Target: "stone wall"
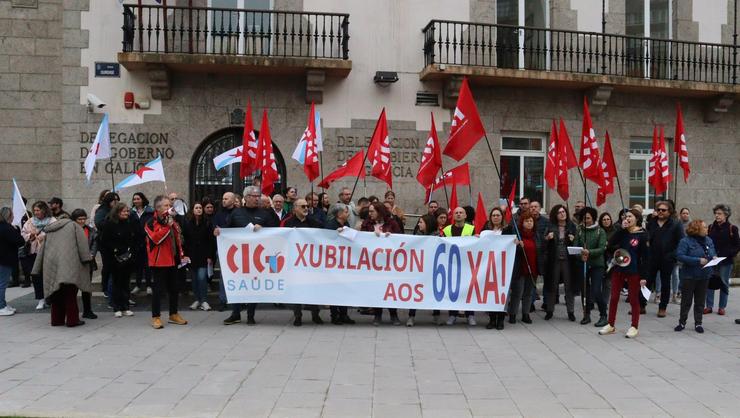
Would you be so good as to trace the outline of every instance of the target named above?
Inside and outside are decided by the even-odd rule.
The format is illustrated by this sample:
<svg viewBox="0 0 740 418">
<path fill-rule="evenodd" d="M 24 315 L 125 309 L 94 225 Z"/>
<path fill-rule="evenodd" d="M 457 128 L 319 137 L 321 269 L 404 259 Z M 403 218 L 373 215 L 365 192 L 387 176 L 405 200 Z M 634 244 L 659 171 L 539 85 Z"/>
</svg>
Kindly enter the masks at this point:
<svg viewBox="0 0 740 418">
<path fill-rule="evenodd" d="M 48 200 L 53 195 L 59 195 L 61 190 L 60 172 L 61 162 L 59 158 L 62 126 L 61 102 L 62 70 L 62 0 L 42 0 L 34 1 L 0 0 L 0 148 L 0 193 L 2 204 L 9 204 L 12 193 L 12 178 L 15 177 L 25 197 L 31 202 L 40 199 Z"/>
</svg>

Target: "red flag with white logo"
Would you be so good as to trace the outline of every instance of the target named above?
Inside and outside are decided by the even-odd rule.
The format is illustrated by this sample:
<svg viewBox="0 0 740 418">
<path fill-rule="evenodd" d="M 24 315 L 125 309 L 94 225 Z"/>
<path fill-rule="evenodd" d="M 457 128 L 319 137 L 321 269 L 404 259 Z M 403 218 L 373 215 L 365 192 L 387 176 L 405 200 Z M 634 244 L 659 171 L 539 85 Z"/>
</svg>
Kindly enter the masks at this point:
<svg viewBox="0 0 740 418">
<path fill-rule="evenodd" d="M 430 193 L 445 186 L 452 185 L 470 185 L 470 175 L 468 162 L 447 171 L 441 176 L 434 180 L 434 181 L 430 188 L 427 188 L 427 192 L 426 201 L 429 201 Z"/>
<path fill-rule="evenodd" d="M 448 215 L 448 224 L 452 224 L 452 216 L 454 212 L 454 209 L 458 207 L 458 202 L 456 189 L 456 185 L 454 184 L 453 184 L 451 193 L 448 204 L 449 204 Z"/>
<path fill-rule="evenodd" d="M 485 225 L 487 218 L 487 213 L 481 193 L 479 191 L 478 195 L 478 199 L 476 208 L 474 221 L 475 231 L 476 234 L 480 234 L 481 231 Z"/>
<path fill-rule="evenodd" d="M 428 139 L 425 146 L 422 156 L 422 158 L 416 179 L 426 190 L 433 184 L 436 177 L 442 166 L 442 161 L 439 142 L 436 130 L 433 114 L 432 112 L 431 119 L 431 127 Z"/>
<path fill-rule="evenodd" d="M 363 149 L 360 151 L 327 176 L 319 183 L 319 187 L 324 188 L 329 188 L 330 184 L 342 177 L 354 177 L 365 178 L 364 157 Z"/>
<path fill-rule="evenodd" d="M 273 151 L 271 135 L 269 126 L 267 110 L 263 110 L 263 116 L 260 128 L 257 152 L 258 160 L 258 167 L 261 172 L 262 188 L 262 193 L 269 195 L 274 191 L 274 183 L 279 180 L 279 174 L 277 170 L 275 157 Z"/>
<path fill-rule="evenodd" d="M 479 113 L 468 84 L 467 78 L 464 78 L 459 93 L 457 104 L 454 112 L 449 139 L 444 149 L 443 153 L 453 158 L 459 162 L 481 138 L 486 134 Z"/>
<path fill-rule="evenodd" d="M 310 183 L 319 176 L 320 172 L 319 161 L 317 147 L 316 121 L 315 114 L 315 107 L 312 101 L 306 128 L 301 139 L 302 140 L 306 141 L 303 169 Z"/>
<path fill-rule="evenodd" d="M 548 188 L 552 189 L 556 189 L 557 171 L 557 134 L 555 122 L 553 119 L 551 129 L 550 138 L 547 150 L 547 156 L 545 168 L 545 179 Z"/>
<path fill-rule="evenodd" d="M 371 165 L 371 175 L 383 181 L 392 189 L 391 155 L 390 154 L 390 143 L 386 117 L 385 108 L 383 108 L 372 136 L 368 150 L 368 160 Z"/>
<path fill-rule="evenodd" d="M 687 182 L 690 172 L 689 159 L 683 117 L 680 103 L 677 103 L 677 116 L 674 150 L 676 154 L 676 158 L 678 158 L 679 164 L 683 171 L 683 175 L 685 183 Z"/>
<path fill-rule="evenodd" d="M 569 183 L 568 170 L 578 165 L 572 145 L 563 120 L 560 118 L 560 128 L 557 140 L 557 191 L 559 195 L 563 200 L 567 201 L 569 197 Z"/>
<path fill-rule="evenodd" d="M 511 223 L 513 217 L 513 213 L 514 201 L 516 194 L 516 188 L 517 184 L 515 178 L 510 193 L 508 197 L 507 205 L 507 209 L 505 215 L 505 222 Z"/>
<path fill-rule="evenodd" d="M 254 128 L 252 119 L 252 115 L 251 101 L 248 101 L 245 117 L 242 146 L 242 153 L 240 167 L 240 177 L 244 178 L 254 173 L 259 168 L 259 164 L 257 151 L 258 145 L 258 141 L 254 132 Z"/>
<path fill-rule="evenodd" d="M 648 180 L 649 184 L 653 186 L 656 195 L 663 194 L 667 189 L 667 185 L 671 180 L 671 176 L 669 172 L 669 165 L 665 145 L 663 128 L 660 129 L 660 135 L 658 135 L 658 130 L 656 125 L 654 129 L 652 148 L 652 156 L 649 162 L 649 167 Z"/>
<path fill-rule="evenodd" d="M 600 185 L 597 192 L 597 206 L 604 204 L 608 195 L 614 193 L 614 178 L 617 176 L 616 165 L 614 160 L 610 137 L 607 130 L 605 136 L 604 155 L 600 163 L 601 170 L 603 178 L 601 187 Z"/>
<path fill-rule="evenodd" d="M 595 135 L 586 97 L 584 95 L 584 102 L 583 106 L 584 114 L 582 129 L 580 154 L 579 163 L 583 170 L 583 176 L 599 185 L 601 184 L 602 177 L 599 166 L 600 156 L 598 145 Z"/>
</svg>

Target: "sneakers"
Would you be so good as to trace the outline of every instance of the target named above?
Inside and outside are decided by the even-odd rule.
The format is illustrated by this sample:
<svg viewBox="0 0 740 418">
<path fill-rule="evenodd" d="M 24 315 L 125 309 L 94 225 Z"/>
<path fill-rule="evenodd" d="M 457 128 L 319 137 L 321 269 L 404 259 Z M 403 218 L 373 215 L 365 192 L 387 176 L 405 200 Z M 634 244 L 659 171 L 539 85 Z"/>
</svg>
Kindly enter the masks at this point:
<svg viewBox="0 0 740 418">
<path fill-rule="evenodd" d="M 709 307 L 705 307 L 703 311 L 704 316 L 705 315 L 710 314 L 713 312 L 713 309 Z"/>
<path fill-rule="evenodd" d="M 136 306 L 136 302 L 134 300 L 130 299 L 129 298 L 128 302 L 130 306 Z"/>
<path fill-rule="evenodd" d="M 162 329 L 163 327 L 162 321 L 161 321 L 160 317 L 153 317 L 151 323 L 152 327 L 155 329 Z"/>
<path fill-rule="evenodd" d="M 415 318 L 413 317 L 409 317 L 406 322 L 406 326 L 409 327 L 413 327 L 415 324 Z"/>
<path fill-rule="evenodd" d="M 200 309 L 204 311 L 211 311 L 212 309 L 208 303 L 207 302 L 203 302 L 200 306 Z"/>
<path fill-rule="evenodd" d="M 152 295 L 152 289 L 151 287 L 147 287 L 146 290 L 146 294 L 148 295 Z"/>
<path fill-rule="evenodd" d="M 725 309 L 723 308 L 719 308 L 717 312 L 718 315 L 723 316 L 726 314 Z"/>
<path fill-rule="evenodd" d="M 42 298 L 41 300 L 39 300 L 37 305 L 35 309 L 38 310 L 42 310 L 48 306 Z"/>
<path fill-rule="evenodd" d="M 223 320 L 223 324 L 225 325 L 229 325 L 236 324 L 241 322 L 241 319 L 239 314 L 231 314 L 227 319 Z"/>
<path fill-rule="evenodd" d="M 472 315 L 467 317 L 467 322 L 469 326 L 476 326 L 477 324 L 476 320 L 474 315 Z"/>
<path fill-rule="evenodd" d="M 632 326 L 632 327 L 629 328 L 625 336 L 626 338 L 630 338 L 631 339 L 637 337 L 638 333 L 638 329 Z"/>
<path fill-rule="evenodd" d="M 607 335 L 612 334 L 616 332 L 616 329 L 612 326 L 609 324 L 607 324 L 601 328 L 598 332 L 601 335 Z"/>
<path fill-rule="evenodd" d="M 659 309 L 657 315 L 658 318 L 662 318 L 666 317 L 667 313 L 666 314 L 666 309 L 662 308 L 664 309 Z"/>
<path fill-rule="evenodd" d="M 704 329 L 703 329 L 702 325 L 696 325 L 695 327 L 695 331 L 698 333 L 704 333 Z"/>
<path fill-rule="evenodd" d="M 685 329 L 685 325 L 680 323 L 674 328 L 674 331 L 679 332 L 684 330 Z"/>
<path fill-rule="evenodd" d="M 183 318 L 181 317 L 180 313 L 170 314 L 168 322 L 173 324 L 180 325 L 186 325 L 188 322 Z"/>
<path fill-rule="evenodd" d="M 122 311 L 117 311 L 114 313 L 114 317 L 117 318 L 122 318 L 123 316 L 123 315 Z"/>
<path fill-rule="evenodd" d="M 123 315 L 128 317 L 133 316 L 134 316 L 134 312 L 130 310 L 125 310 L 124 312 L 123 310 Z"/>
<path fill-rule="evenodd" d="M 595 327 L 600 328 L 608 324 L 608 320 L 606 315 L 602 315 L 598 318 L 600 319 L 594 324 Z"/>
<path fill-rule="evenodd" d="M 671 298 L 671 303 L 674 304 L 680 304 L 680 302 L 678 298 L 677 294 L 674 293 Z"/>
<path fill-rule="evenodd" d="M 0 310 L 0 316 L 10 316 L 16 313 L 15 312 L 15 311 L 7 306 L 1 309 Z"/>
<path fill-rule="evenodd" d="M 190 306 L 190 309 L 193 310 L 197 310 L 199 308 L 200 304 L 198 301 L 194 301 Z"/>
<path fill-rule="evenodd" d="M 138 286 L 135 286 L 131 291 L 132 294 L 135 294 L 139 292 L 140 290 Z"/>
<path fill-rule="evenodd" d="M 449 316 L 446 322 L 446 325 L 450 326 L 455 324 L 456 323 L 457 317 L 455 316 Z"/>
<path fill-rule="evenodd" d="M 660 302 L 661 297 L 660 294 L 656 294 L 654 298 L 654 299 L 653 303 L 655 304 L 659 304 Z"/>
</svg>

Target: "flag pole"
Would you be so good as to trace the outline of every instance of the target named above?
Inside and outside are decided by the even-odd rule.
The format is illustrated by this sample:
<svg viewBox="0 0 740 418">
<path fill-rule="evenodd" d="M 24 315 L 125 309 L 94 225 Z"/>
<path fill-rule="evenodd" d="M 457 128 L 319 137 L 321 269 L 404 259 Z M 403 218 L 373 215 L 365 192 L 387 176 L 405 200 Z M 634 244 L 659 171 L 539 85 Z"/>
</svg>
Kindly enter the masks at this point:
<svg viewBox="0 0 740 418">
<path fill-rule="evenodd" d="M 675 152 L 675 145 L 674 147 L 674 152 L 675 156 L 674 161 L 674 200 L 673 198 L 674 204 L 674 210 L 677 205 L 677 193 L 678 165 L 680 157 L 680 155 L 679 154 Z M 674 138 L 674 142 L 678 139 Z"/>
<path fill-rule="evenodd" d="M 318 152 L 319 156 L 320 174 L 323 182 L 324 177 L 323 168 L 323 160 L 322 158 L 323 152 L 320 151 Z M 323 193 L 325 190 L 322 186 L 321 188 Z"/>
<path fill-rule="evenodd" d="M 360 177 L 360 173 L 358 173 L 357 177 L 356 177 L 354 185 L 351 192 L 350 201 L 351 201 L 354 194 Z M 368 154 L 366 151 L 364 154 L 363 161 L 361 166 L 361 170 L 365 170 L 365 163 L 367 160 Z M 364 176 L 363 175 L 363 181 L 366 189 L 366 180 Z"/>
<path fill-rule="evenodd" d="M 111 170 L 110 175 L 111 173 L 112 189 L 110 190 L 115 191 L 115 183 L 113 171 L 113 166 L 112 153 L 111 156 L 109 159 L 109 160 L 111 164 Z"/>
<path fill-rule="evenodd" d="M 616 177 L 619 193 L 620 197 L 620 201 L 622 208 L 623 209 L 627 207 L 624 205 L 624 201 L 622 192 L 621 183 L 619 177 L 618 170 L 616 170 L 617 174 Z"/>
</svg>

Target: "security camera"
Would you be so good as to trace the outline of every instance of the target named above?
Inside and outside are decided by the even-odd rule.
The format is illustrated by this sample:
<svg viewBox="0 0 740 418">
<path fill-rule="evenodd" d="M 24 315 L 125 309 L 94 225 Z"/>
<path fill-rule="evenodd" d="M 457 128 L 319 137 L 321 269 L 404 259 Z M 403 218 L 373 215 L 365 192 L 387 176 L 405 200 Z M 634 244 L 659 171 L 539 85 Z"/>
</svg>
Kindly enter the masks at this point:
<svg viewBox="0 0 740 418">
<path fill-rule="evenodd" d="M 107 106 L 107 104 L 102 100 L 95 95 L 90 93 L 88 93 L 86 97 L 87 99 L 87 103 L 89 111 L 91 112 L 95 109 L 101 109 Z"/>
</svg>

